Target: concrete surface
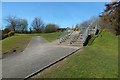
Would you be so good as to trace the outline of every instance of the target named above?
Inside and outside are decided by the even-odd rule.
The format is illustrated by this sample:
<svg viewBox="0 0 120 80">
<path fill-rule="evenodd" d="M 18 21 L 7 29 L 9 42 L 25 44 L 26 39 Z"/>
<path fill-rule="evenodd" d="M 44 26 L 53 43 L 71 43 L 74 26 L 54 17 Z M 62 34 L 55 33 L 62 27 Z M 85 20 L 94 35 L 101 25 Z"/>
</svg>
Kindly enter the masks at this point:
<svg viewBox="0 0 120 80">
<path fill-rule="evenodd" d="M 64 46 L 58 45 L 55 42 L 51 43 L 48 42 L 42 38 L 37 36 L 38 37 L 33 37 L 25 50 L 19 54 L 7 57 L 7 58 L 2 59 L 2 77 L 5 78 L 24 78 L 29 75 L 37 71 L 38 70 L 43 68 L 49 64 L 68 54 L 73 52 L 78 49 L 80 48 L 78 47 Z"/>
</svg>

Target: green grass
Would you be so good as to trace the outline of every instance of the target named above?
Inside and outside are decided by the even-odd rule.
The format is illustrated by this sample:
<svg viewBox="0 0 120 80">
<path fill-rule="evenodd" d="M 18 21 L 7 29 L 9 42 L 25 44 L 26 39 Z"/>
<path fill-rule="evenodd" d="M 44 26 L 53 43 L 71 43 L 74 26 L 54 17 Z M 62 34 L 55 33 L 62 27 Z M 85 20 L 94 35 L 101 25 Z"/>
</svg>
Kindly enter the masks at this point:
<svg viewBox="0 0 120 80">
<path fill-rule="evenodd" d="M 89 41 L 88 45 L 90 46 L 90 44 L 91 46 L 94 41 L 98 36 L 99 35 L 94 35 Z"/>
<path fill-rule="evenodd" d="M 49 41 L 50 42 L 58 38 L 58 36 L 59 36 L 63 33 L 61 32 L 56 32 L 52 33 L 47 33 L 35 34 L 37 33 L 33 34 L 16 34 L 18 35 L 22 36 L 21 35 L 34 36 L 40 36 Z"/>
<path fill-rule="evenodd" d="M 76 53 L 62 61 L 56 64 L 44 71 L 39 75 L 36 77 L 43 78 L 117 78 L 118 76 L 118 37 L 114 36 L 114 35 L 108 32 L 102 32 L 102 37 L 100 36 L 97 37 L 94 41 L 91 46 L 87 46 L 83 48 L 83 50 Z"/>
<path fill-rule="evenodd" d="M 36 36 L 40 36 L 51 42 L 52 41 L 56 39 L 57 39 L 57 37 L 62 33 L 60 32 L 56 32 L 52 33 L 48 33 L 34 34 L 15 34 L 15 36 L 9 37 L 3 40 L 2 41 L 2 53 L 10 52 L 11 50 L 15 49 L 19 50 L 19 53 L 22 49 L 23 51 L 31 39 L 31 37 Z"/>
<path fill-rule="evenodd" d="M 51 42 L 52 41 L 58 38 L 58 36 L 60 36 L 62 32 L 55 32 L 53 33 L 45 33 L 37 35 L 40 36 Z"/>
<path fill-rule="evenodd" d="M 11 51 L 13 49 L 18 49 L 16 50 L 20 49 L 18 50 L 23 50 L 27 45 L 29 42 L 31 38 L 31 36 L 23 35 L 14 35 L 16 36 L 9 37 L 3 40 L 2 41 L 2 53 L 5 53 Z"/>
</svg>

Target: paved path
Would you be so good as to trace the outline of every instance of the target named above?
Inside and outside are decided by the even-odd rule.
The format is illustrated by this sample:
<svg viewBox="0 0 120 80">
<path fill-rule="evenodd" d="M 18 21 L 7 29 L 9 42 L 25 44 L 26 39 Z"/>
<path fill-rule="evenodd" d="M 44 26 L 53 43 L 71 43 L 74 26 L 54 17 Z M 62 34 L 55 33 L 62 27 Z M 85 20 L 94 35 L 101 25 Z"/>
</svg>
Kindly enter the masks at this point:
<svg viewBox="0 0 120 80">
<path fill-rule="evenodd" d="M 5 78 L 24 78 L 29 75 L 38 70 L 43 68 L 51 63 L 52 63 L 61 58 L 65 56 L 66 55 L 67 55 L 76 50 L 80 48 L 76 47 L 72 47 L 66 46 L 57 45 L 56 42 L 50 43 L 43 39 L 44 38 L 38 37 L 33 37 L 32 39 L 25 50 L 21 53 L 16 55 L 10 56 L 6 58 L 5 57 L 2 61 L 2 77 Z"/>
</svg>

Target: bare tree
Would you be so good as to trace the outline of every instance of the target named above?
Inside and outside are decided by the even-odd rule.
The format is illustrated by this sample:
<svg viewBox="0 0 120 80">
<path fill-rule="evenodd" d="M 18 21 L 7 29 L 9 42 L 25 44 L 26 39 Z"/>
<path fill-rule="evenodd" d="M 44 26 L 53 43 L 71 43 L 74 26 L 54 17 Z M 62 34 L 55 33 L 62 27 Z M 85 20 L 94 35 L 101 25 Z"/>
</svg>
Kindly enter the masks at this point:
<svg viewBox="0 0 120 80">
<path fill-rule="evenodd" d="M 80 26 L 81 25 L 77 24 L 76 23 L 75 28 L 79 28 Z"/>
<path fill-rule="evenodd" d="M 5 20 L 7 21 L 9 26 L 11 27 L 14 32 L 15 30 L 15 28 L 17 24 L 17 20 L 16 16 L 8 16 Z"/>
<path fill-rule="evenodd" d="M 22 32 L 26 32 L 27 30 L 28 23 L 26 19 L 23 19 L 22 22 Z"/>
<path fill-rule="evenodd" d="M 99 29 L 100 31 L 101 29 L 101 25 L 102 27 L 100 19 L 98 16 L 94 16 L 90 19 L 91 25 L 91 27 L 96 27 L 96 25 Z"/>
<path fill-rule="evenodd" d="M 33 29 L 38 33 L 43 31 L 44 27 L 44 23 L 42 22 L 41 18 L 37 17 L 35 17 L 31 25 L 32 25 Z"/>
<path fill-rule="evenodd" d="M 105 7 L 104 13 L 103 11 L 101 15 L 100 14 L 101 20 L 101 22 L 105 25 L 103 25 L 105 29 L 107 29 L 111 32 L 117 35 L 120 35 L 120 0 L 117 0 L 119 1 L 109 3 L 105 5 L 106 9 Z"/>
<path fill-rule="evenodd" d="M 26 19 L 19 19 L 16 29 L 17 31 L 23 33 L 27 31 L 27 29 L 28 23 Z"/>
<path fill-rule="evenodd" d="M 87 21 L 83 21 L 80 25 L 81 28 L 83 32 L 87 29 L 87 27 L 91 26 L 90 25 L 90 21 L 89 20 Z"/>
<path fill-rule="evenodd" d="M 32 32 L 32 28 L 30 26 L 29 31 L 31 34 Z"/>
</svg>

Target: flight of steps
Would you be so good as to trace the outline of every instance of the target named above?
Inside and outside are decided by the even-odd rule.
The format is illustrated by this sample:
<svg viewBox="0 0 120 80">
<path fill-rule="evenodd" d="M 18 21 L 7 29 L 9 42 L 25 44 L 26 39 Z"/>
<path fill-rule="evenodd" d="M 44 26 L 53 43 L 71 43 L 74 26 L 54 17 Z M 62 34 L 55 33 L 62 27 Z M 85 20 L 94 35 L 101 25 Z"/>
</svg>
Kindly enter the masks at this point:
<svg viewBox="0 0 120 80">
<path fill-rule="evenodd" d="M 59 45 L 73 46 L 83 46 L 81 36 L 80 31 L 73 31 L 73 32 L 69 34 L 64 36 L 65 37 L 60 38 Z"/>
<path fill-rule="evenodd" d="M 76 40 L 76 41 L 71 44 L 73 46 L 83 46 L 82 37 L 80 33 L 79 35 Z"/>
</svg>

